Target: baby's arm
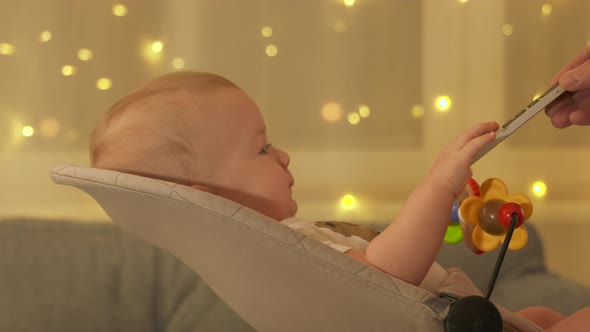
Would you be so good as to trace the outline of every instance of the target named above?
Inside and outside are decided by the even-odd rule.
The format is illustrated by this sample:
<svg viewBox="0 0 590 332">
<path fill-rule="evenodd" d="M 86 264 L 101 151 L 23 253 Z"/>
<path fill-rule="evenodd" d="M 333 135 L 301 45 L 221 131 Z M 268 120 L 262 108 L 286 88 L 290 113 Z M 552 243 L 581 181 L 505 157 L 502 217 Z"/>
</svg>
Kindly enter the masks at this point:
<svg viewBox="0 0 590 332">
<path fill-rule="evenodd" d="M 487 143 L 494 139 L 498 124 L 494 122 L 480 124 L 469 129 L 459 136 L 449 145 L 441 153 L 425 178 L 411 194 L 399 215 L 383 232 L 370 242 L 364 255 L 367 262 L 398 278 L 415 285 L 419 285 L 434 262 L 440 250 L 449 221 L 453 203 L 463 190 L 472 174 L 470 166 L 476 153 Z M 349 255 L 364 261 L 363 254 L 353 250 Z"/>
</svg>

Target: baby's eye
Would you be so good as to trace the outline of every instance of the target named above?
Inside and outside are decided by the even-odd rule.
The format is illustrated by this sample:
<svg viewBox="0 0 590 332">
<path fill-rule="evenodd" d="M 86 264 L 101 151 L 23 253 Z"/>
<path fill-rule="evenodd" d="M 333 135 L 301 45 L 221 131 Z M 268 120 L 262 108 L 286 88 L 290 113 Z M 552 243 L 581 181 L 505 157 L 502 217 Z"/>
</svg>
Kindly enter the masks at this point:
<svg viewBox="0 0 590 332">
<path fill-rule="evenodd" d="M 265 144 L 260 153 L 263 154 L 268 154 L 269 152 L 269 151 L 271 144 Z"/>
<path fill-rule="evenodd" d="M 263 154 L 268 154 L 269 152 L 270 146 L 271 148 L 271 143 L 269 143 L 265 145 L 262 149 L 260 153 Z"/>
</svg>

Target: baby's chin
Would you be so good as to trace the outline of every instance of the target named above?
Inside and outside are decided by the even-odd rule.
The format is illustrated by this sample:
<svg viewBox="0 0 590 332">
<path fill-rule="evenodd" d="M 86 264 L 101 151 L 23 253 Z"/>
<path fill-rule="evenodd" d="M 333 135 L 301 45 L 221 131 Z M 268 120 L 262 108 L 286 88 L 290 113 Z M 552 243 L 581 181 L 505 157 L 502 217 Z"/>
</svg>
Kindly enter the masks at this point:
<svg viewBox="0 0 590 332">
<path fill-rule="evenodd" d="M 298 210 L 298 205 L 296 200 L 295 199 L 291 199 L 291 203 L 292 207 L 291 209 L 292 213 L 290 216 L 290 217 L 294 217 L 296 214 Z"/>
<path fill-rule="evenodd" d="M 284 208 L 280 211 L 279 215 L 275 216 L 274 220 L 275 219 L 280 221 L 295 216 L 298 210 L 298 206 L 296 201 L 293 199 L 291 199 L 286 206 L 285 204 Z"/>
</svg>

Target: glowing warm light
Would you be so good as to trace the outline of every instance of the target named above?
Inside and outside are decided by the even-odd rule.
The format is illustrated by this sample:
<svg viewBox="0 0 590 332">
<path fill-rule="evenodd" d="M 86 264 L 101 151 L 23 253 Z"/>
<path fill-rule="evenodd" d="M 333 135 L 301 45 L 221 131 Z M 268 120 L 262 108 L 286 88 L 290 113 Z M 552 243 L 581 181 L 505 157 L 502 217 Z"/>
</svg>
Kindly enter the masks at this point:
<svg viewBox="0 0 590 332">
<path fill-rule="evenodd" d="M 341 119 L 342 115 L 343 112 L 341 107 L 340 104 L 334 102 L 330 102 L 323 105 L 321 113 L 323 119 L 328 122 L 335 122 Z"/>
<path fill-rule="evenodd" d="M 414 118 L 420 118 L 424 116 L 425 112 L 424 107 L 421 105 L 414 105 L 411 110 L 411 113 Z"/>
<path fill-rule="evenodd" d="M 551 4 L 544 4 L 541 9 L 542 13 L 542 15 L 547 16 L 551 15 L 553 8 Z"/>
<path fill-rule="evenodd" d="M 513 26 L 509 24 L 504 24 L 502 28 L 502 33 L 507 36 L 508 36 L 512 35 L 513 31 Z"/>
<path fill-rule="evenodd" d="M 29 137 L 33 136 L 34 132 L 34 128 L 31 126 L 27 126 L 29 125 L 22 127 L 22 135 L 25 137 Z"/>
<path fill-rule="evenodd" d="M 370 111 L 371 113 L 369 106 L 365 105 L 361 105 L 358 110 L 359 115 L 363 118 L 368 118 L 370 115 Z"/>
<path fill-rule="evenodd" d="M 538 197 L 542 197 L 545 196 L 547 189 L 546 185 L 544 182 L 540 181 L 536 181 L 533 185 L 532 187 L 532 191 L 534 195 Z"/>
<path fill-rule="evenodd" d="M 346 195 L 342 197 L 340 204 L 342 208 L 347 209 L 351 209 L 355 207 L 356 207 L 357 201 L 355 196 L 351 194 L 346 194 Z"/>
<path fill-rule="evenodd" d="M 58 135 L 59 129 L 59 124 L 57 120 L 55 119 L 45 119 L 41 122 L 40 127 L 40 131 L 42 136 L 50 137 L 54 137 Z"/>
<path fill-rule="evenodd" d="M 355 125 L 359 123 L 361 118 L 359 114 L 355 112 L 350 112 L 347 117 L 350 124 Z"/>
<path fill-rule="evenodd" d="M 46 30 L 42 32 L 41 32 L 39 36 L 39 41 L 42 42 L 47 42 L 51 40 L 52 36 L 52 35 L 51 31 Z"/>
<path fill-rule="evenodd" d="M 536 93 L 533 97 L 533 101 L 537 99 L 541 96 L 541 93 Z"/>
<path fill-rule="evenodd" d="M 70 65 L 65 65 L 63 66 L 61 71 L 63 76 L 71 76 L 75 74 L 76 70 L 76 69 L 74 66 Z"/>
<path fill-rule="evenodd" d="M 350 7 L 351 7 L 355 4 L 355 0 L 343 0 L 345 6 Z"/>
<path fill-rule="evenodd" d="M 96 85 L 99 90 L 109 90 L 112 86 L 112 81 L 108 78 L 100 78 L 99 80 L 98 78 Z"/>
<path fill-rule="evenodd" d="M 261 31 L 262 36 L 267 38 L 272 36 L 273 32 L 273 29 L 269 26 L 264 26 Z"/>
<path fill-rule="evenodd" d="M 5 43 L 4 42 L 0 43 L 0 54 L 5 55 L 12 55 L 15 53 L 16 49 L 14 45 L 9 43 Z"/>
<path fill-rule="evenodd" d="M 451 99 L 447 96 L 441 96 L 436 99 L 435 104 L 436 109 L 440 111 L 441 112 L 447 112 L 451 107 Z"/>
<path fill-rule="evenodd" d="M 162 42 L 160 41 L 156 41 L 152 43 L 151 48 L 152 51 L 158 53 L 162 51 L 164 46 Z"/>
<path fill-rule="evenodd" d="M 116 4 L 112 7 L 112 11 L 115 16 L 122 17 L 127 15 L 128 10 L 126 6 L 121 4 Z"/>
<path fill-rule="evenodd" d="M 466 3 L 470 0 L 458 0 L 459 3 Z"/>
<path fill-rule="evenodd" d="M 91 60 L 93 56 L 93 52 L 91 50 L 84 48 L 83 48 L 78 51 L 78 58 L 82 61 L 87 61 Z"/>
<path fill-rule="evenodd" d="M 342 33 L 346 31 L 346 24 L 342 21 L 337 21 L 334 25 L 334 31 L 339 32 L 337 33 Z"/>
<path fill-rule="evenodd" d="M 163 50 L 164 46 L 163 42 L 158 40 L 145 40 L 142 47 L 141 51 L 141 55 L 146 61 L 148 63 L 152 65 L 160 65 L 164 54 Z"/>
<path fill-rule="evenodd" d="M 265 51 L 266 53 L 269 57 L 273 57 L 277 55 L 278 51 L 278 49 L 275 44 L 271 44 L 267 46 Z"/>
<path fill-rule="evenodd" d="M 172 61 L 172 66 L 176 69 L 183 69 L 185 66 L 185 61 L 183 58 L 179 57 L 175 57 Z"/>
</svg>

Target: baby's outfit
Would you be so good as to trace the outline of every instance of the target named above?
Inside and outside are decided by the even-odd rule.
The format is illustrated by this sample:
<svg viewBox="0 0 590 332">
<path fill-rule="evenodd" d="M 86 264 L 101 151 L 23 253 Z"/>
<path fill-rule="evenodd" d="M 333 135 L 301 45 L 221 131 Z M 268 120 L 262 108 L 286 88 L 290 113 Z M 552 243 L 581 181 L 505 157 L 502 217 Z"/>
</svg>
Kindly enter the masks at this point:
<svg viewBox="0 0 590 332">
<path fill-rule="evenodd" d="M 343 222 L 311 222 L 294 217 L 290 217 L 280 222 L 288 226 L 309 237 L 319 241 L 343 253 L 351 249 L 365 250 L 369 243 L 379 233 L 366 226 Z M 437 294 L 440 287 L 448 277 L 447 271 L 435 262 L 420 285 L 418 286 Z"/>
<path fill-rule="evenodd" d="M 368 244 L 379 233 L 367 227 L 343 222 L 311 222 L 294 217 L 279 222 L 307 236 L 325 244 L 343 253 L 351 249 L 365 250 Z M 476 295 L 482 296 L 481 292 L 464 272 L 459 269 L 453 268 L 445 269 L 435 262 L 419 287 L 430 291 L 435 294 L 445 293 L 460 296 Z M 503 320 L 505 332 L 543 332 L 541 328 L 524 318 L 497 305 Z"/>
</svg>

